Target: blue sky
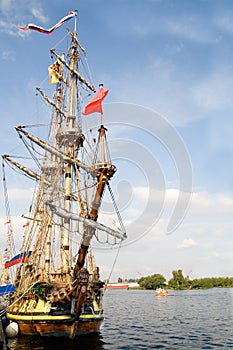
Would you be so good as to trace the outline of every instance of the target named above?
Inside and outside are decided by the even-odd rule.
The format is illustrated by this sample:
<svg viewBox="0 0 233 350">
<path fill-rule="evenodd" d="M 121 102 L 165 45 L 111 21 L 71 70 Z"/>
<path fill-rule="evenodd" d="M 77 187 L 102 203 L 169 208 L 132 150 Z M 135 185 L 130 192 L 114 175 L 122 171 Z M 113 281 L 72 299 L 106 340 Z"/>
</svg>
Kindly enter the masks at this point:
<svg viewBox="0 0 233 350">
<path fill-rule="evenodd" d="M 164 205 L 149 231 L 135 242 L 122 247 L 113 276 L 138 277 L 160 272 L 170 279 L 172 270 L 181 268 L 185 274 L 191 271 L 191 278 L 207 276 L 232 276 L 233 247 L 233 166 L 233 122 L 232 118 L 233 106 L 232 92 L 233 88 L 233 4 L 231 0 L 120 0 L 96 1 L 92 0 L 68 1 L 53 1 L 1 0 L 0 5 L 0 32 L 1 112 L 0 145 L 1 153 L 17 154 L 21 149 L 19 141 L 14 145 L 15 132 L 11 126 L 40 120 L 35 111 L 39 107 L 34 87 L 43 85 L 47 78 L 47 67 L 52 63 L 49 49 L 55 46 L 66 31 L 66 24 L 51 35 L 32 32 L 23 33 L 16 28 L 16 24 L 23 26 L 32 23 L 49 28 L 70 11 L 78 9 L 78 33 L 80 42 L 86 49 L 89 64 L 95 84 L 102 82 L 110 91 L 106 101 L 106 119 L 113 103 L 125 103 L 125 123 L 133 123 L 128 104 L 138 105 L 156 113 L 163 116 L 183 141 L 185 149 L 189 155 L 193 172 L 192 183 L 192 197 L 188 212 L 179 227 L 170 236 L 165 233 L 177 197 L 180 191 L 179 178 L 171 156 L 162 142 L 152 142 L 141 129 L 154 130 L 155 126 L 152 117 L 144 123 L 147 113 L 140 120 L 141 132 L 125 127 L 121 132 L 121 139 L 137 141 L 142 152 L 142 143 L 151 153 L 159 170 L 150 182 L 149 190 L 156 191 L 156 180 L 164 188 L 160 198 Z M 122 214 L 130 230 L 129 221 L 134 222 L 143 230 L 154 215 L 152 208 L 140 216 L 140 206 L 145 208 L 148 200 L 148 180 L 154 171 L 140 160 L 136 161 L 132 153 L 132 167 L 136 165 L 141 176 L 129 176 L 122 157 L 113 187 L 119 183 L 131 193 L 130 201 L 125 201 L 127 208 Z M 21 201 L 20 182 L 16 176 L 7 184 L 11 190 L 13 202 L 12 210 L 20 229 Z M 113 250 L 103 253 L 97 251 L 97 260 L 106 278 L 117 251 Z M 119 140 L 119 128 L 108 132 L 115 159 L 119 158 L 120 145 L 113 140 Z M 5 230 L 4 204 L 0 204 L 1 232 Z M 117 119 L 117 115 L 108 122 L 123 123 L 123 118 Z M 130 242 L 134 233 L 129 232 Z M 160 208 L 155 202 L 155 208 Z"/>
</svg>

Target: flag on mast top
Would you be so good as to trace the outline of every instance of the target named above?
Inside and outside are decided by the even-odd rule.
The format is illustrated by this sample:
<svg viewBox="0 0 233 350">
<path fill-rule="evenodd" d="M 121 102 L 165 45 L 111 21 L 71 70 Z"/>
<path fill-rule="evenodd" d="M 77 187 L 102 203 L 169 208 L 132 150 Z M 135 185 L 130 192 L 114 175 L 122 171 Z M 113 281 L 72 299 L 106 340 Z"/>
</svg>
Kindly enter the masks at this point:
<svg viewBox="0 0 233 350">
<path fill-rule="evenodd" d="M 65 22 L 76 16 L 77 16 L 77 11 L 70 11 L 70 12 L 52 27 L 48 29 L 38 26 L 34 24 L 29 24 L 25 27 L 21 27 L 17 25 L 17 28 L 24 31 L 28 30 L 32 30 L 40 32 L 46 34 L 50 34 L 55 30 L 62 26 Z"/>
</svg>

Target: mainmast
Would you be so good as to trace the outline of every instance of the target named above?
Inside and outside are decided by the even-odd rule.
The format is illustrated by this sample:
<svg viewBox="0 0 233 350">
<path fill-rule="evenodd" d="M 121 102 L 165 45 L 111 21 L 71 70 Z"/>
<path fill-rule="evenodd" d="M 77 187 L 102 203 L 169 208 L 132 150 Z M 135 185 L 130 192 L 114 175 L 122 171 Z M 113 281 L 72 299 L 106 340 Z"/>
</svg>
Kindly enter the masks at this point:
<svg viewBox="0 0 233 350">
<path fill-rule="evenodd" d="M 57 148 L 62 150 L 66 155 L 66 157 L 73 160 L 73 162 L 66 162 L 64 172 L 64 185 L 65 190 L 64 203 L 64 209 L 69 212 L 71 211 L 72 202 L 72 182 L 75 177 L 76 186 L 79 187 L 79 173 L 77 170 L 80 163 L 77 158 L 79 149 L 83 147 L 83 143 L 85 138 L 82 132 L 81 115 L 79 105 L 79 90 L 80 83 L 86 85 L 91 91 L 95 91 L 94 86 L 87 82 L 78 72 L 78 63 L 80 59 L 80 54 L 79 49 L 82 47 L 78 44 L 76 29 L 76 18 L 75 20 L 75 28 L 73 33 L 70 33 L 72 37 L 71 40 L 71 44 L 67 54 L 68 62 L 64 60 L 63 56 L 59 56 L 53 49 L 51 51 L 62 65 L 66 67 L 68 71 L 68 75 L 69 87 L 68 85 L 69 98 L 67 102 L 68 109 L 68 113 L 63 113 L 64 121 L 64 126 L 58 130 L 55 136 L 57 144 Z M 71 222 L 69 218 L 64 218 L 61 233 L 61 268 L 63 273 L 68 273 L 70 264 L 69 259 L 69 234 L 71 227 Z M 83 207 L 81 195 L 79 198 L 80 204 Z M 85 170 L 89 170 L 87 167 Z"/>
<path fill-rule="evenodd" d="M 78 59 L 79 55 L 77 48 L 76 31 L 76 24 L 75 29 L 72 38 L 72 44 L 70 53 L 67 54 L 71 56 L 70 57 L 71 65 L 70 63 L 71 71 L 69 103 L 69 114 L 66 121 L 66 127 L 67 125 L 66 134 L 66 138 L 68 135 L 68 139 L 73 136 L 76 129 L 76 118 L 75 114 L 76 110 L 75 101 L 75 92 L 78 96 L 78 91 L 76 91 L 76 86 L 75 82 L 76 78 L 73 72 L 77 64 Z M 64 227 L 61 233 L 61 257 L 62 269 L 64 273 L 67 273 L 69 268 L 69 240 L 70 224 L 70 220 L 64 217 Z M 72 176 L 71 172 L 72 170 L 72 166 L 69 162 L 65 167 L 65 191 L 64 206 L 65 210 L 70 211 L 71 207 L 71 198 Z M 68 156 L 73 156 L 76 150 L 71 142 L 66 142 L 65 147 L 65 151 Z M 80 128 L 77 132 L 81 133 Z M 79 145 L 75 144 L 75 148 Z"/>
</svg>

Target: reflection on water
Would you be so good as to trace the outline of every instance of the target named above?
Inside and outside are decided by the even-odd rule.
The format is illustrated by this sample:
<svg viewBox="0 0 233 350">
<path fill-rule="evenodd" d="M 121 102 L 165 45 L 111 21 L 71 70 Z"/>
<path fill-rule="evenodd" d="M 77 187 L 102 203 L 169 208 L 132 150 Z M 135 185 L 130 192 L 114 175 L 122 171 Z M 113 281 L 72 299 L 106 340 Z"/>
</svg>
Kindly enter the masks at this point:
<svg viewBox="0 0 233 350">
<path fill-rule="evenodd" d="M 7 339 L 7 345 L 8 349 L 13 350 L 32 350 L 30 349 L 37 350 L 72 350 L 76 349 L 83 350 L 104 350 L 104 343 L 101 335 L 96 334 L 89 336 L 81 336 L 74 340 L 70 340 L 66 338 L 57 338 L 53 337 L 49 338 L 33 337 L 20 337 L 13 339 Z"/>
</svg>

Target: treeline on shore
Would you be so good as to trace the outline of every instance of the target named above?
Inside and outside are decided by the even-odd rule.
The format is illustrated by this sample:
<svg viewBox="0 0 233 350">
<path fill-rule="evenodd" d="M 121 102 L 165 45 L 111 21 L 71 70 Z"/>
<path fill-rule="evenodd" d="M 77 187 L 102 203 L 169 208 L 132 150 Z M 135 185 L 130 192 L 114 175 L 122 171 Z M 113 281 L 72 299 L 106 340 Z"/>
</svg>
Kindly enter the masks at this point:
<svg viewBox="0 0 233 350">
<path fill-rule="evenodd" d="M 219 288 L 228 288 L 233 287 L 233 277 L 210 277 L 190 280 L 189 276 L 184 277 L 182 270 L 173 270 L 172 273 L 172 277 L 168 282 L 162 274 L 156 274 L 146 277 L 142 277 L 137 281 L 140 287 L 144 289 L 155 289 L 158 287 L 164 287 L 168 289 L 178 290 L 193 289 L 205 289 L 218 287 Z"/>
</svg>

